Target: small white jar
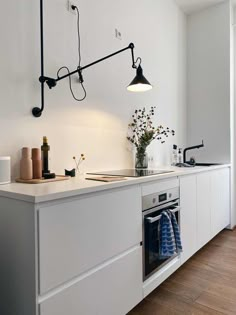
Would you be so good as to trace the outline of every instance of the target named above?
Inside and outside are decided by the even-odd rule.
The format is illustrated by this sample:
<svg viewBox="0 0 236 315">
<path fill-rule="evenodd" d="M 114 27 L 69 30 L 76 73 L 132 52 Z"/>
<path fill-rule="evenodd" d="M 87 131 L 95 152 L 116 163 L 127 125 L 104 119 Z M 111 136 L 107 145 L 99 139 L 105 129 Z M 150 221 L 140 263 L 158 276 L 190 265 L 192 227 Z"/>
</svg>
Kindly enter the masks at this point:
<svg viewBox="0 0 236 315">
<path fill-rule="evenodd" d="M 9 184 L 11 181 L 11 158 L 8 156 L 0 156 L 0 185 L 7 184 Z"/>
</svg>

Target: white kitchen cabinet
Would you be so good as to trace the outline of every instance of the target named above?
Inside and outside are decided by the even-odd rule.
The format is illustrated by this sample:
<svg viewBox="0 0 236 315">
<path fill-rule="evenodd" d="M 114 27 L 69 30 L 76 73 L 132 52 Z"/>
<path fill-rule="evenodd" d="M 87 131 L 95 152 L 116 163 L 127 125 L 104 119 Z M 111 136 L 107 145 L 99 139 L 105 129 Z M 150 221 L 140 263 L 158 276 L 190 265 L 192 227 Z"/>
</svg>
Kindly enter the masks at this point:
<svg viewBox="0 0 236 315">
<path fill-rule="evenodd" d="M 214 236 L 219 233 L 219 232 L 230 224 L 230 173 L 228 168 L 224 169 L 211 172 L 211 218 L 212 218 L 211 222 L 212 236 Z"/>
<path fill-rule="evenodd" d="M 142 182 L 133 179 L 124 187 L 103 186 L 99 183 L 96 191 L 81 192 L 79 188 L 77 195 L 72 182 L 68 191 L 54 193 L 54 188 L 49 196 L 45 193 L 44 186 L 30 187 L 32 195 L 27 193 L 28 185 L 24 185 L 25 192 L 14 192 L 15 187 L 22 187 L 14 184 L 9 185 L 10 192 L 0 191 L 0 240 L 3 255 L 0 260 L 0 268 L 3 272 L 0 283 L 2 298 L 0 302 L 0 314 L 13 315 L 124 315 L 171 274 L 194 253 L 229 223 L 230 199 L 229 168 L 224 166 L 216 169 L 192 170 L 184 172 L 184 175 L 158 180 L 148 178 Z M 142 197 L 165 185 L 165 189 L 178 186 L 180 179 L 181 228 L 183 248 L 183 253 L 144 282 L 142 280 L 142 232 Z M 48 185 L 48 190 L 55 186 Z"/>
<path fill-rule="evenodd" d="M 199 174 L 194 174 L 180 177 L 180 193 L 181 215 L 181 233 L 183 248 L 183 252 L 181 255 L 181 263 L 183 263 L 221 231 L 230 224 L 230 171 L 228 167 L 223 169 L 207 171 Z"/>
<path fill-rule="evenodd" d="M 196 175 L 189 175 L 180 177 L 180 204 L 181 208 L 180 215 L 180 225 L 183 251 L 181 254 L 181 263 L 183 263 L 191 257 L 197 250 L 197 182 Z"/>
<path fill-rule="evenodd" d="M 125 315 L 137 304 L 142 300 L 142 247 L 140 246 L 119 258 L 113 262 L 108 264 L 90 275 L 86 276 L 70 287 L 41 303 L 40 308 L 40 315 L 112 315 Z"/>
<path fill-rule="evenodd" d="M 1 250 L 0 259 L 0 315 L 38 315 L 36 302 L 37 298 L 37 285 L 36 285 L 38 276 L 37 269 L 35 264 L 36 260 L 36 239 L 35 226 L 36 218 L 33 206 L 27 202 L 1 197 L 0 198 L 0 246 Z"/>
<path fill-rule="evenodd" d="M 111 191 L 97 195 L 92 195 L 76 200 L 48 206 L 39 209 L 39 245 L 40 295 L 55 287 L 60 285 L 85 272 L 113 257 L 138 244 L 142 241 L 142 220 L 141 197 L 140 187 L 133 186 L 128 188 Z"/>
<path fill-rule="evenodd" d="M 211 192 L 210 185 L 211 180 L 210 179 L 210 172 L 203 172 L 205 173 L 198 174 L 197 177 L 197 198 L 196 202 L 197 208 L 197 246 L 199 250 L 202 246 L 203 246 L 212 238 L 211 225 L 211 207 L 210 209 L 211 204 L 210 201 L 211 197 L 210 192 Z"/>
</svg>

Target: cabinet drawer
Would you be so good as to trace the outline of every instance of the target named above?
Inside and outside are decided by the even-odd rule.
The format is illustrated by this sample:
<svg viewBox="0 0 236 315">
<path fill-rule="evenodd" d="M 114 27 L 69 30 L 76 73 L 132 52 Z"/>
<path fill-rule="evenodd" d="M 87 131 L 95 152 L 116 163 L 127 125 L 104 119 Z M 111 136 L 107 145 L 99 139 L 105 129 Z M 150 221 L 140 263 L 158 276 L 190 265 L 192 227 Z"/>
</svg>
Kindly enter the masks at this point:
<svg viewBox="0 0 236 315">
<path fill-rule="evenodd" d="M 142 222 L 141 199 L 141 192 L 139 187 L 135 186 L 130 188 L 116 190 L 85 198 L 82 199 L 43 208 L 39 210 L 39 277 L 40 295 L 86 271 L 138 244 L 142 239 Z"/>
<path fill-rule="evenodd" d="M 79 281 L 75 284 L 45 301 L 40 304 L 40 315 L 96 315 L 122 315 L 126 314 L 137 304 L 142 300 L 142 248 L 140 246 L 117 260 L 109 264 L 100 270 L 89 276 Z"/>
<path fill-rule="evenodd" d="M 153 194 L 157 192 L 159 192 L 177 187 L 179 186 L 179 179 L 176 177 L 173 178 L 164 180 L 159 180 L 155 182 L 147 183 L 142 185 L 142 196 L 147 196 L 145 195 Z"/>
</svg>

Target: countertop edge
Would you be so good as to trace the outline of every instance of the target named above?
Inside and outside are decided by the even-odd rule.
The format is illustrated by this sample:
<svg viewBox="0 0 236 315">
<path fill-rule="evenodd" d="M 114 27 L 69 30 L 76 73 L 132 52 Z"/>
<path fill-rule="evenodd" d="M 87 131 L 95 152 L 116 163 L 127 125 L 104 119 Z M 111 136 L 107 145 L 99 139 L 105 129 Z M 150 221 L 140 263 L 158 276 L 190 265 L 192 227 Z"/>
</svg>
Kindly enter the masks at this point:
<svg viewBox="0 0 236 315">
<path fill-rule="evenodd" d="M 154 175 L 145 177 L 135 178 L 128 178 L 122 181 L 108 183 L 95 181 L 90 181 L 83 179 L 85 178 L 73 179 L 71 180 L 70 185 L 68 189 L 60 189 L 68 185 L 64 182 L 58 182 L 56 186 L 55 183 L 49 183 L 36 185 L 32 185 L 26 184 L 13 183 L 2 186 L 0 186 L 0 197 L 3 197 L 27 202 L 35 204 L 47 202 L 67 198 L 89 194 L 93 193 L 100 192 L 112 189 L 125 187 L 133 185 L 147 184 L 159 180 L 163 180 L 174 177 L 186 176 L 203 172 L 211 171 L 223 168 L 230 168 L 232 164 L 224 164 L 220 165 L 217 165 L 206 167 L 183 168 L 169 167 L 162 167 L 162 169 L 168 169 L 173 170 L 173 172 L 160 175 Z M 53 191 L 52 187 L 56 187 L 60 190 L 53 192 Z M 48 189 L 48 192 L 44 192 Z M 42 189 L 39 187 L 43 187 Z"/>
</svg>

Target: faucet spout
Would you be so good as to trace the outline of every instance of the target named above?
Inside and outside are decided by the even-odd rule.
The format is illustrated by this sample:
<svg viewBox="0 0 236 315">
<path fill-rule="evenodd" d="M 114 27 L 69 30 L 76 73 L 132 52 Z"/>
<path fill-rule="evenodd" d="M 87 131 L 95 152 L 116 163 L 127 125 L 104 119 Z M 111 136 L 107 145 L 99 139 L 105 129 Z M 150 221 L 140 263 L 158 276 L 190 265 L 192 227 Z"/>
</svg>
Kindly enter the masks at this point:
<svg viewBox="0 0 236 315">
<path fill-rule="evenodd" d="M 202 139 L 202 144 L 197 145 L 185 148 L 183 152 L 183 162 L 186 163 L 187 163 L 186 159 L 186 155 L 187 151 L 195 149 L 198 149 L 204 147 L 204 143 Z"/>
</svg>

